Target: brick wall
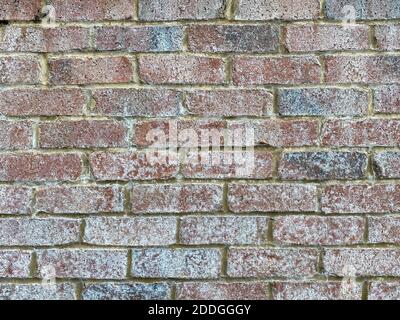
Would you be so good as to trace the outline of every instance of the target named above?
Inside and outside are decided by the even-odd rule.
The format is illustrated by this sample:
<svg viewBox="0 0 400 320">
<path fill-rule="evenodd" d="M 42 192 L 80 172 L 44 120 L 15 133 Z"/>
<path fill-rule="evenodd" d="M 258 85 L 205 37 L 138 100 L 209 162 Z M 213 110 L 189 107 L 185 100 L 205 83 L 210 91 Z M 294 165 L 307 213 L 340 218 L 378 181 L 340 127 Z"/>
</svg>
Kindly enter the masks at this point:
<svg viewBox="0 0 400 320">
<path fill-rule="evenodd" d="M 400 1 L 394 0 L 201 0 L 0 0 L 0 297 L 10 299 L 400 299 L 400 125 Z M 169 152 L 167 162 L 151 162 L 148 155 L 154 144 L 149 139 L 152 133 L 170 134 L 173 127 L 177 138 L 167 143 L 170 150 L 186 151 L 188 131 L 195 135 L 205 129 L 231 130 L 245 127 L 252 131 L 254 169 L 244 173 L 224 157 L 230 152 L 196 143 L 182 161 L 170 161 L 178 153 Z M 219 164 L 196 162 L 198 156 L 224 158 Z M 227 137 L 216 137 L 214 145 L 229 146 Z"/>
</svg>

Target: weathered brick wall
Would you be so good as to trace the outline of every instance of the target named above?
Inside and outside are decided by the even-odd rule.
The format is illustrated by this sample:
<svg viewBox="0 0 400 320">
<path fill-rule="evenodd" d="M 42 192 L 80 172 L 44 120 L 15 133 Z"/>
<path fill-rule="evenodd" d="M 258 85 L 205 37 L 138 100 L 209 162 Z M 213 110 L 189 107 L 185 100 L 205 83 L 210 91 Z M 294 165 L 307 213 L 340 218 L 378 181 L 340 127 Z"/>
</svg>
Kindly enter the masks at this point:
<svg viewBox="0 0 400 320">
<path fill-rule="evenodd" d="M 400 139 L 400 0 L 4 0 L 0 0 L 0 297 L 8 299 L 234 299 L 400 299 L 400 293 Z M 187 129 L 196 134 L 205 129 L 232 129 L 244 127 L 254 129 L 254 169 L 249 174 L 223 161 L 217 164 L 196 163 L 196 154 L 183 162 L 153 163 L 147 157 L 153 131 L 169 134 L 173 123 L 178 138 L 170 146 L 183 150 Z M 227 150 L 202 149 L 202 156 L 226 156 Z M 227 137 L 218 137 L 216 144 L 229 145 Z"/>
</svg>

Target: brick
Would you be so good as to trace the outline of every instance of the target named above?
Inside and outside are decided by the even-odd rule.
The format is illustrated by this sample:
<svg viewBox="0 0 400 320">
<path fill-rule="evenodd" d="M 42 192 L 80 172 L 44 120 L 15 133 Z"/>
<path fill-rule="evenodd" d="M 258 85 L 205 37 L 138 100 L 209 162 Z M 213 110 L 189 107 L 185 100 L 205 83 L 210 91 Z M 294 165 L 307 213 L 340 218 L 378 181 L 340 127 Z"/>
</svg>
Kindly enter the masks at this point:
<svg viewBox="0 0 400 320">
<path fill-rule="evenodd" d="M 128 262 L 128 254 L 127 250 L 105 250 L 83 249 L 51 249 L 47 250 L 37 250 L 37 257 L 39 276 L 44 277 L 48 271 L 49 267 L 54 268 L 56 278 L 67 279 L 122 279 L 126 277 Z"/>
<path fill-rule="evenodd" d="M 45 154 L 24 153 L 20 154 L 4 154 L 0 155 L 0 181 L 8 182 L 17 181 L 29 182 L 30 181 L 75 181 L 80 177 L 82 170 L 82 165 L 81 156 L 77 154 L 70 154 L 66 153 L 62 154 Z"/>
<path fill-rule="evenodd" d="M 131 82 L 133 75 L 133 68 L 130 59 L 127 57 L 93 57 L 83 58 L 75 57 L 73 58 L 55 58 L 49 60 L 49 72 L 50 82 L 52 85 L 73 84 L 85 84 L 108 83 L 124 83 Z"/>
<path fill-rule="evenodd" d="M 375 89 L 374 94 L 374 108 L 375 112 L 382 113 L 400 113 L 400 85 L 387 85 L 385 86 L 380 86 Z"/>
<path fill-rule="evenodd" d="M 326 213 L 387 213 L 398 212 L 400 209 L 400 186 L 392 184 L 382 185 L 371 185 L 361 184 L 359 185 L 334 185 L 325 187 L 322 193 L 322 211 Z"/>
<path fill-rule="evenodd" d="M 89 121 L 85 120 L 81 120 L 77 121 L 67 121 L 43 122 L 39 124 L 39 146 L 42 148 L 97 148 L 120 147 L 124 147 L 128 146 L 127 137 L 128 133 L 128 129 L 124 122 L 111 120 L 93 120 Z"/>
<path fill-rule="evenodd" d="M 0 114 L 7 116 L 74 116 L 83 115 L 83 107 L 87 104 L 84 92 L 79 89 L 52 89 L 48 90 L 36 89 L 8 89 L 6 90 L 0 90 Z"/>
<path fill-rule="evenodd" d="M 228 191 L 228 202 L 230 210 L 237 213 L 244 212 L 285 212 L 289 211 L 296 212 L 317 212 L 316 185 L 304 185 L 276 184 L 256 185 L 248 184 L 244 185 L 238 184 L 230 184 Z"/>
<path fill-rule="evenodd" d="M 322 116 L 326 117 L 331 116 L 360 116 L 368 114 L 368 93 L 365 91 L 354 89 L 322 88 L 307 88 L 303 89 L 283 89 L 279 90 L 279 95 L 278 102 L 280 114 L 286 116 Z"/>
<path fill-rule="evenodd" d="M 169 213 L 216 212 L 221 211 L 223 207 L 223 188 L 221 185 L 205 184 L 186 184 L 176 185 L 172 184 L 154 185 L 148 185 L 143 184 L 139 185 L 133 185 L 131 191 L 131 199 L 132 211 L 135 213 Z"/>
<path fill-rule="evenodd" d="M 279 48 L 279 29 L 275 26 L 262 25 L 264 26 L 252 25 L 197 25 L 189 27 L 188 33 L 189 35 L 189 50 L 195 52 L 252 52 L 256 53 L 269 52 L 276 52 Z"/>
<path fill-rule="evenodd" d="M 273 154 L 269 152 L 255 151 L 257 152 L 243 151 L 200 152 L 191 152 L 185 157 L 182 169 L 183 176 L 188 178 L 207 179 L 226 179 L 237 178 L 266 179 L 272 177 L 273 169 Z"/>
<path fill-rule="evenodd" d="M 381 243 L 400 244 L 400 221 L 399 217 L 393 216 L 387 216 L 383 217 L 368 217 L 369 233 L 369 243 Z"/>
<path fill-rule="evenodd" d="M 139 57 L 139 74 L 142 81 L 148 84 L 222 84 L 226 82 L 225 67 L 225 61 L 221 58 L 213 58 L 201 56 L 158 55 L 158 56 L 151 55 Z"/>
<path fill-rule="evenodd" d="M 75 289 L 73 284 L 61 283 L 63 284 L 46 285 L 48 284 L 0 284 L 0 295 L 1 299 L 6 300 L 76 300 Z"/>
<path fill-rule="evenodd" d="M 340 276 L 346 276 L 346 270 L 353 269 L 355 276 L 399 276 L 400 272 L 400 251 L 396 249 L 352 248 L 353 249 L 326 249 L 324 257 L 324 266 L 325 270 L 328 274 Z"/>
<path fill-rule="evenodd" d="M 284 152 L 281 157 L 279 164 L 279 174 L 282 179 L 297 180 L 338 180 L 343 179 L 347 180 L 352 179 L 361 179 L 366 177 L 367 172 L 368 156 L 366 153 L 354 152 L 319 151 L 321 152 Z"/>
<path fill-rule="evenodd" d="M 228 258 L 227 273 L 229 277 L 311 277 L 317 273 L 318 250 L 310 249 L 273 249 L 251 248 L 229 248 Z"/>
<path fill-rule="evenodd" d="M 203 216 L 201 217 L 185 217 L 181 219 L 180 228 L 180 237 L 181 243 L 189 245 L 225 244 L 234 245 L 261 244 L 265 241 L 268 224 L 268 219 L 260 217 L 223 217 Z"/>
<path fill-rule="evenodd" d="M 233 133 L 242 131 L 243 132 L 251 133 L 251 130 L 254 130 L 254 141 L 249 145 L 264 145 L 274 147 L 292 147 L 313 146 L 318 144 L 319 126 L 318 121 L 312 120 L 303 120 L 269 119 L 266 120 L 259 121 L 253 120 L 233 121 L 228 123 L 228 131 Z"/>
<path fill-rule="evenodd" d="M 0 278 L 30 278 L 30 267 L 32 254 L 28 251 L 16 250 L 0 250 Z"/>
<path fill-rule="evenodd" d="M 355 283 L 353 287 L 348 288 L 345 283 L 339 282 L 280 282 L 273 284 L 273 294 L 274 300 L 304 300 L 302 301 L 311 300 L 361 300 L 362 292 L 362 287 L 360 283 Z"/>
<path fill-rule="evenodd" d="M 273 96 L 269 91 L 259 89 L 249 90 L 236 90 L 226 89 L 224 90 L 201 90 L 191 91 L 187 93 L 186 102 L 189 113 L 193 115 L 204 116 L 230 117 L 237 116 L 258 116 L 271 115 L 273 111 Z"/>
<path fill-rule="evenodd" d="M 358 83 L 365 84 L 376 83 L 380 84 L 393 83 L 400 83 L 400 57 L 391 55 L 385 56 L 327 56 L 325 61 L 326 71 L 325 77 L 327 83 Z"/>
<path fill-rule="evenodd" d="M 400 152 L 382 152 L 374 155 L 373 162 L 375 172 L 378 178 L 389 179 L 396 178 L 400 178 Z"/>
<path fill-rule="evenodd" d="M 365 25 L 356 25 L 352 26 L 340 25 L 294 25 L 286 27 L 285 31 L 285 45 L 289 52 L 302 52 L 325 51 L 344 51 L 365 50 L 369 49 L 369 27 Z"/>
<path fill-rule="evenodd" d="M 102 181 L 117 180 L 122 181 L 139 180 L 168 179 L 177 175 L 179 168 L 177 156 L 170 156 L 162 152 L 158 153 L 144 152 L 122 152 L 118 153 L 103 152 L 99 153 L 90 154 L 90 164 L 94 176 L 97 181 Z"/>
<path fill-rule="evenodd" d="M 218 278 L 221 271 L 221 260 L 222 258 L 220 250 L 216 249 L 154 249 L 132 250 L 132 268 L 131 270 L 132 276 L 142 278 L 168 278 L 191 279 L 209 279 Z"/>
<path fill-rule="evenodd" d="M 156 26 L 134 27 L 119 27 L 121 26 L 103 27 L 96 27 L 94 37 L 94 48 L 99 51 L 118 50 L 122 50 L 130 52 L 167 52 L 182 51 L 184 35 L 182 27 L 174 26 Z"/>
<path fill-rule="evenodd" d="M 40 69 L 41 69 L 39 59 L 34 56 L 18 57 L 4 56 L 0 58 L 0 84 L 39 84 L 41 80 Z"/>
<path fill-rule="evenodd" d="M 2 0 L 1 7 L 2 5 L 2 9 L 0 12 L 0 20 L 3 21 L 9 21 L 7 20 L 16 21 L 20 20 L 22 21 L 33 20 L 37 20 L 38 16 L 40 15 L 42 4 L 41 0 L 19 0 L 17 4 L 14 0 Z"/>
<path fill-rule="evenodd" d="M 0 150 L 24 150 L 32 148 L 33 144 L 33 131 L 32 122 L 28 121 L 0 121 L 0 135 L 2 139 L 0 142 Z"/>
<path fill-rule="evenodd" d="M 133 2 L 129 0 L 115 0 L 111 1 L 107 0 L 91 0 L 87 1 L 73 0 L 50 0 L 48 3 L 54 7 L 56 15 L 56 20 L 61 21 L 94 21 L 125 20 L 132 19 L 135 11 Z"/>
<path fill-rule="evenodd" d="M 66 219 L 43 219 L 24 218 L 20 219 L 0 219 L 0 246 L 49 246 L 62 245 L 76 243 L 80 242 L 80 223 L 78 220 Z"/>
<path fill-rule="evenodd" d="M 400 18 L 400 6 L 397 0 L 326 0 L 326 14 L 328 19 L 340 20 L 345 19 L 347 13 L 344 9 L 345 6 L 352 6 L 355 10 L 354 9 L 355 16 L 354 18 L 358 20 L 388 19 L 393 19 Z"/>
<path fill-rule="evenodd" d="M 1 30 L 0 33 L 2 36 L 0 43 L 0 50 L 10 52 L 37 52 L 41 53 L 54 52 L 65 52 L 77 50 L 84 50 L 88 49 L 89 43 L 89 29 L 80 27 L 64 27 L 52 28 L 30 27 L 24 27 L 8 26 Z"/>
<path fill-rule="evenodd" d="M 255 282 L 236 282 L 232 283 L 212 282 L 203 283 L 199 282 L 192 282 L 188 283 L 181 283 L 177 284 L 176 298 L 179 300 L 267 300 L 268 292 L 267 284 Z"/>
<path fill-rule="evenodd" d="M 369 284 L 369 288 L 368 293 L 369 291 L 368 299 L 371 300 L 399 300 L 400 298 L 400 283 L 391 281 L 392 282 L 374 281 Z"/>
<path fill-rule="evenodd" d="M 87 219 L 85 229 L 84 242 L 93 245 L 131 246 L 158 246 L 171 245 L 176 243 L 176 219 L 168 217 L 159 217 L 153 218 L 149 217 L 121 218 L 112 218 L 114 217 L 104 218 L 100 217 Z"/>
<path fill-rule="evenodd" d="M 379 48 L 377 49 L 390 51 L 391 50 L 399 50 L 400 48 L 400 26 L 398 25 L 379 25 L 375 26 L 375 37 L 377 42 L 377 46 Z M 399 16 L 400 18 L 400 13 Z"/>
<path fill-rule="evenodd" d="M 328 217 L 306 216 L 284 216 L 274 219 L 274 234 L 273 232 L 274 241 L 281 244 L 310 245 L 347 245 L 363 243 L 364 229 L 364 222 L 363 218 L 353 217 Z"/>
<path fill-rule="evenodd" d="M 395 147 L 399 145 L 400 141 L 400 121 L 396 119 L 370 119 L 354 120 L 327 120 L 322 131 L 322 144 L 326 146 L 336 146 L 369 147 L 380 146 Z"/>
<path fill-rule="evenodd" d="M 82 294 L 82 299 L 85 300 L 166 300 L 170 298 L 171 294 L 171 286 L 165 283 L 101 283 L 99 284 L 89 284 L 84 286 Z"/>
<path fill-rule="evenodd" d="M 33 195 L 33 190 L 25 187 L 15 186 L 0 186 L 0 214 L 27 214 L 31 213 L 30 205 Z"/>
<path fill-rule="evenodd" d="M 307 0 L 299 2 L 295 0 L 239 0 L 235 16 L 236 20 L 297 20 L 314 19 L 318 18 L 320 10 L 320 4 L 318 0 Z"/>
<path fill-rule="evenodd" d="M 74 186 L 70 187 L 56 186 L 54 187 L 41 188 L 37 191 L 36 200 L 36 209 L 43 212 L 57 214 L 84 214 L 108 212 L 123 212 L 123 193 L 121 188 L 117 186 L 107 187 L 109 186 Z"/>
<path fill-rule="evenodd" d="M 115 116 L 127 116 L 150 117 L 170 117 L 179 116 L 182 98 L 182 93 L 176 90 L 162 89 L 130 89 L 116 88 L 114 89 L 105 89 L 95 90 L 93 93 L 93 97 L 95 105 L 91 112 L 98 115 Z"/>
<path fill-rule="evenodd" d="M 187 20 L 204 20 L 222 18 L 224 17 L 224 12 L 226 1 L 224 0 L 156 0 L 158 1 L 150 0 L 141 0 L 139 6 L 139 19 L 146 21 L 164 21 Z"/>
<path fill-rule="evenodd" d="M 320 62 L 316 56 L 286 56 L 284 57 L 237 57 L 233 59 L 233 82 L 237 85 L 251 85 L 274 84 L 315 84 L 320 83 L 321 77 L 321 67 Z"/>
</svg>

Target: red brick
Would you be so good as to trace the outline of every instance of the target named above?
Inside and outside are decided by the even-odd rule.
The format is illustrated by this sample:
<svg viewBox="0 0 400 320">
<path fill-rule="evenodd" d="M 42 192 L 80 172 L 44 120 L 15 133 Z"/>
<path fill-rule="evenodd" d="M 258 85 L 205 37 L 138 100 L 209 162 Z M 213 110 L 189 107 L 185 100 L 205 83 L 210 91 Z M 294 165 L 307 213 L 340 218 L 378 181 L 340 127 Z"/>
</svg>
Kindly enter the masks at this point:
<svg viewBox="0 0 400 320">
<path fill-rule="evenodd" d="M 273 154 L 269 152 L 255 151 L 257 152 L 243 151 L 201 152 L 191 152 L 185 157 L 182 169 L 182 173 L 186 178 L 209 179 L 226 179 L 237 178 L 266 179 L 272 177 L 273 169 Z"/>
<path fill-rule="evenodd" d="M 127 250 L 101 250 L 79 249 L 50 249 L 48 250 L 38 250 L 37 253 L 38 268 L 40 276 L 46 276 L 47 271 L 50 267 L 54 268 L 56 277 L 58 278 L 79 279 L 121 279 L 125 278 L 127 272 L 128 254 Z"/>
<path fill-rule="evenodd" d="M 181 219 L 180 228 L 180 237 L 181 243 L 189 245 L 203 245 L 212 244 L 235 245 L 261 244 L 265 241 L 268 224 L 268 219 L 260 217 L 225 217 L 204 216 L 200 217 L 185 217 Z"/>
<path fill-rule="evenodd" d="M 374 95 L 374 108 L 375 112 L 382 113 L 400 113 L 400 85 L 387 85 L 385 86 L 380 86 L 375 88 Z"/>
<path fill-rule="evenodd" d="M 320 2 L 317 0 L 306 0 L 299 2 L 295 0 L 240 0 L 238 4 L 235 17 L 239 20 L 297 20 L 314 19 L 318 18 L 320 11 Z"/>
<path fill-rule="evenodd" d="M 95 101 L 95 105 L 92 111 L 93 114 L 112 116 L 127 116 L 150 117 L 168 117 L 179 116 L 182 98 L 182 93 L 176 90 L 162 89 L 127 89 L 117 88 L 115 89 L 105 89 L 95 90 L 93 93 L 93 97 Z"/>
<path fill-rule="evenodd" d="M 54 7 L 56 15 L 56 20 L 65 21 L 86 21 L 119 20 L 132 19 L 135 11 L 133 2 L 129 0 L 115 0 L 111 1 L 107 0 L 88 0 L 84 1 L 78 0 L 50 0 L 48 3 Z"/>
<path fill-rule="evenodd" d="M 0 214 L 27 214 L 31 213 L 30 205 L 33 197 L 33 193 L 32 189 L 24 187 L 14 186 L 0 186 Z"/>
<path fill-rule="evenodd" d="M 122 50 L 130 52 L 167 52 L 182 51 L 183 47 L 183 41 L 184 35 L 182 27 L 174 26 L 152 26 L 130 27 L 124 27 L 116 26 L 108 27 L 101 26 L 103 27 L 96 27 L 94 37 L 94 48 L 101 51 L 114 50 Z"/>
<path fill-rule="evenodd" d="M 226 82 L 225 67 L 225 61 L 221 58 L 213 58 L 201 56 L 158 55 L 158 56 L 151 55 L 147 56 L 139 57 L 139 74 L 142 81 L 149 84 L 222 84 Z"/>
<path fill-rule="evenodd" d="M 375 37 L 377 41 L 377 47 L 381 50 L 388 50 L 386 51 L 395 50 L 399 50 L 400 48 L 400 26 L 398 25 L 378 25 L 376 26 L 375 27 Z"/>
<path fill-rule="evenodd" d="M 170 21 L 181 20 L 202 20 L 224 18 L 225 0 L 165 0 L 161 1 L 145 0 L 141 0 L 139 6 L 139 19 L 147 21 L 165 21 L 172 20 Z"/>
<path fill-rule="evenodd" d="M 33 133 L 32 122 L 28 121 L 0 121 L 0 135 L 2 139 L 0 142 L 0 149 L 5 150 L 23 150 L 32 148 L 33 144 Z"/>
<path fill-rule="evenodd" d="M 326 82 L 331 83 L 363 83 L 367 84 L 372 83 L 400 83 L 400 57 L 391 55 L 387 56 L 365 56 L 330 56 L 326 57 L 325 65 L 326 67 Z"/>
<path fill-rule="evenodd" d="M 4 56 L 0 58 L 0 84 L 39 84 L 41 78 L 40 69 L 41 69 L 39 60 L 36 56 L 22 57 L 18 57 Z"/>
<path fill-rule="evenodd" d="M 392 282 L 386 281 L 374 281 L 370 283 L 369 288 L 369 292 L 368 299 L 371 300 L 399 300 L 400 298 L 400 283 L 391 281 Z"/>
<path fill-rule="evenodd" d="M 0 296 L 5 300 L 41 300 L 39 301 L 48 300 L 75 300 L 76 298 L 74 285 L 72 284 L 61 283 L 61 284 L 48 285 L 38 284 L 0 284 Z"/>
<path fill-rule="evenodd" d="M 176 298 L 179 300 L 267 300 L 268 294 L 268 287 L 266 283 L 252 282 L 231 282 L 227 283 L 217 282 L 207 282 L 203 283 L 199 282 L 191 282 L 187 283 L 178 283 L 177 286 Z"/>
<path fill-rule="evenodd" d="M 106 186 L 74 186 L 70 187 L 56 186 L 52 187 L 41 188 L 37 191 L 36 198 L 36 207 L 37 211 L 55 214 L 84 214 L 108 212 L 123 212 L 123 193 L 121 188 L 117 186 L 110 187 Z"/>
<path fill-rule="evenodd" d="M 54 28 L 26 27 L 8 26 L 3 29 L 2 41 L 0 43 L 0 48 L 2 51 L 15 52 L 63 52 L 77 50 L 83 50 L 88 49 L 89 43 L 89 29 L 80 27 L 62 27 Z"/>
<path fill-rule="evenodd" d="M 73 84 L 111 83 L 124 83 L 131 82 L 133 75 L 133 68 L 130 59 L 127 57 L 91 57 L 83 58 L 76 57 L 72 58 L 64 58 L 50 59 L 49 64 L 50 82 L 52 85 Z"/>
<path fill-rule="evenodd" d="M 290 211 L 295 212 L 313 212 L 317 211 L 317 203 L 316 194 L 317 190 L 315 185 L 271 184 L 264 185 L 248 184 L 230 184 L 228 192 L 228 201 L 230 209 L 234 212 L 286 212 Z"/>
<path fill-rule="evenodd" d="M 382 152 L 374 155 L 373 162 L 374 170 L 378 178 L 389 179 L 396 178 L 400 178 L 400 152 Z"/>
<path fill-rule="evenodd" d="M 228 255 L 227 275 L 231 277 L 309 277 L 314 276 L 317 272 L 318 250 L 310 249 L 274 249 L 252 248 L 230 248 Z"/>
<path fill-rule="evenodd" d="M 32 254 L 28 251 L 14 250 L 0 250 L 0 278 L 30 278 L 30 267 Z"/>
<path fill-rule="evenodd" d="M 197 25 L 195 26 L 190 26 L 188 31 L 189 35 L 189 50 L 195 52 L 276 52 L 279 47 L 279 29 L 275 26 L 265 25 L 261 26 L 255 25 Z"/>
<path fill-rule="evenodd" d="M 169 278 L 192 279 L 211 279 L 219 277 L 221 270 L 221 262 L 222 256 L 220 250 L 216 249 L 156 249 L 133 250 L 132 263 L 132 268 L 131 270 L 132 276 L 142 278 Z"/>
<path fill-rule="evenodd" d="M 338 180 L 343 179 L 348 180 L 365 178 L 367 173 L 368 156 L 366 153 L 356 152 L 346 152 L 324 151 L 318 152 L 284 152 L 279 163 L 279 176 L 284 179 L 295 180 Z"/>
<path fill-rule="evenodd" d="M 343 245 L 358 244 L 363 242 L 364 228 L 364 219 L 356 217 L 328 217 L 306 216 L 286 216 L 274 218 L 274 232 L 273 237 L 276 242 L 284 244 L 307 245 Z"/>
<path fill-rule="evenodd" d="M 353 269 L 356 276 L 394 276 L 398 277 L 400 273 L 400 251 L 397 249 L 386 249 L 364 248 L 349 248 L 347 249 L 326 249 L 324 257 L 324 268 L 327 273 L 331 275 L 346 276 L 346 270 Z"/>
<path fill-rule="evenodd" d="M 177 156 L 170 156 L 165 153 L 153 153 L 149 152 L 132 152 L 116 153 L 104 152 L 91 154 L 90 159 L 90 164 L 94 176 L 97 181 L 102 181 L 117 180 L 122 181 L 139 180 L 168 179 L 177 175 L 179 168 Z"/>
<path fill-rule="evenodd" d="M 228 132 L 235 133 L 237 129 L 240 133 L 240 129 L 244 132 L 249 132 L 252 128 L 254 131 L 254 145 L 265 145 L 275 147 L 296 147 L 317 145 L 319 133 L 319 125 L 318 121 L 312 120 L 300 120 L 270 119 L 260 121 L 254 120 L 233 121 L 228 123 Z"/>
<path fill-rule="evenodd" d="M 368 217 L 369 233 L 369 243 L 381 243 L 400 244 L 400 218 L 395 216 L 386 216 L 384 217 Z"/>
<path fill-rule="evenodd" d="M 353 287 L 347 288 L 344 283 L 340 282 L 281 282 L 273 284 L 273 296 L 275 300 L 361 300 L 362 294 L 362 285 L 359 283 L 355 283 Z"/>
<path fill-rule="evenodd" d="M 365 25 L 356 25 L 352 26 L 338 25 L 294 25 L 286 27 L 285 32 L 286 30 L 285 45 L 289 52 L 329 51 L 340 50 L 365 50 L 369 49 L 369 27 Z"/>
<path fill-rule="evenodd" d="M 81 156 L 77 154 L 44 154 L 25 153 L 21 154 L 4 154 L 0 155 L 0 181 L 26 181 L 73 181 L 78 179 L 82 172 L 82 167 Z"/>
<path fill-rule="evenodd" d="M 221 211 L 223 207 L 223 188 L 221 185 L 205 184 L 185 184 L 149 185 L 141 184 L 132 186 L 131 195 L 132 212 L 137 213 L 171 213 L 216 212 Z"/>
<path fill-rule="evenodd" d="M 17 4 L 14 0 L 2 0 L 1 7 L 2 5 L 2 9 L 0 12 L 0 20 L 36 20 L 40 14 L 42 6 L 42 0 L 19 0 Z"/>
<path fill-rule="evenodd" d="M 0 246 L 50 246 L 63 245 L 77 243 L 80 241 L 80 224 L 79 220 L 65 219 L 40 219 L 25 218 L 21 219 L 0 219 Z"/>
<path fill-rule="evenodd" d="M 385 146 L 398 146 L 400 142 L 400 121 L 395 119 L 374 119 L 352 120 L 336 120 L 327 120 L 322 131 L 322 143 L 326 146 L 357 146 L 362 147 Z"/>
<path fill-rule="evenodd" d="M 273 114 L 273 95 L 269 92 L 265 90 L 238 90 L 226 89 L 224 90 L 204 90 L 188 91 L 186 99 L 186 103 L 190 114 L 201 116 L 214 116 L 221 117 L 244 116 L 261 116 Z"/>
<path fill-rule="evenodd" d="M 127 137 L 128 133 L 128 129 L 124 122 L 111 120 L 94 120 L 90 121 L 84 120 L 78 121 L 67 121 L 43 122 L 39 124 L 39 144 L 41 148 L 96 148 L 119 147 L 124 147 L 128 146 Z"/>
<path fill-rule="evenodd" d="M 285 57 L 238 57 L 233 59 L 233 80 L 236 85 L 251 85 L 274 84 L 295 84 L 320 83 L 321 77 L 321 69 L 319 59 L 315 56 L 287 56 Z"/>
<path fill-rule="evenodd" d="M 153 218 L 149 217 L 121 218 L 116 218 L 112 217 L 106 218 L 98 217 L 100 218 L 91 218 L 86 220 L 84 242 L 93 245 L 132 246 L 161 246 L 172 245 L 176 243 L 176 218 L 160 217 Z"/>
<path fill-rule="evenodd" d="M 52 89 L 48 90 L 38 89 L 9 89 L 0 91 L 0 113 L 6 116 L 73 116 L 83 115 L 83 108 L 87 102 L 84 92 L 79 89 Z"/>
</svg>

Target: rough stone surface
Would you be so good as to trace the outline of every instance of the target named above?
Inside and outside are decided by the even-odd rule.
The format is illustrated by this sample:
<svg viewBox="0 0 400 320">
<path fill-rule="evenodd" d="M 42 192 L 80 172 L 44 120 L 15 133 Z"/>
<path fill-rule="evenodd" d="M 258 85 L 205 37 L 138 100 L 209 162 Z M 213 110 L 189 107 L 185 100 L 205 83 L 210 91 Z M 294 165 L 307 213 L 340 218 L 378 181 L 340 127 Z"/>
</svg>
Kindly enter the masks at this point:
<svg viewBox="0 0 400 320">
<path fill-rule="evenodd" d="M 375 112 L 380 113 L 388 114 L 393 113 L 400 113 L 400 85 L 383 85 L 385 86 L 380 86 L 375 89 L 374 96 L 374 100 Z"/>
<path fill-rule="evenodd" d="M 383 152 L 375 154 L 374 159 L 374 170 L 378 178 L 387 179 L 396 178 L 400 178 L 400 152 Z"/>
<path fill-rule="evenodd" d="M 56 284 L 52 285 L 46 284 L 4 284 L 0 285 L 0 299 L 3 300 L 66 300 L 76 300 L 75 287 L 71 284 L 64 283 L 62 284 Z"/>
</svg>

